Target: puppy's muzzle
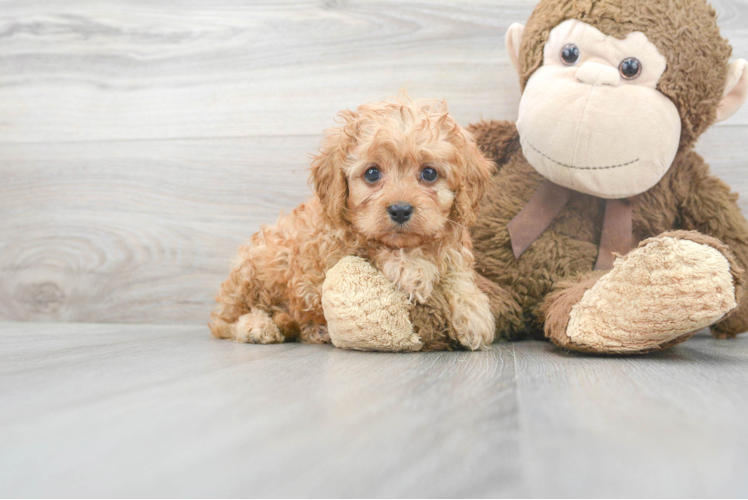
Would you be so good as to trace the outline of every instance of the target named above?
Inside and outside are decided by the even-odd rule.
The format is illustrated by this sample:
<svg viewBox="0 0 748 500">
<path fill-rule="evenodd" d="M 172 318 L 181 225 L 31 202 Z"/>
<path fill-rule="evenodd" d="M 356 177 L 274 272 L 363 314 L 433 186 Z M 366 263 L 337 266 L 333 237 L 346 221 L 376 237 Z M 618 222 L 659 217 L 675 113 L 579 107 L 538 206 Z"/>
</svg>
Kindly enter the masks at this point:
<svg viewBox="0 0 748 500">
<path fill-rule="evenodd" d="M 395 222 L 399 224 L 403 224 L 408 221 L 411 217 L 413 212 L 413 206 L 409 204 L 402 202 L 397 202 L 397 203 L 390 205 L 387 209 L 391 219 Z"/>
</svg>

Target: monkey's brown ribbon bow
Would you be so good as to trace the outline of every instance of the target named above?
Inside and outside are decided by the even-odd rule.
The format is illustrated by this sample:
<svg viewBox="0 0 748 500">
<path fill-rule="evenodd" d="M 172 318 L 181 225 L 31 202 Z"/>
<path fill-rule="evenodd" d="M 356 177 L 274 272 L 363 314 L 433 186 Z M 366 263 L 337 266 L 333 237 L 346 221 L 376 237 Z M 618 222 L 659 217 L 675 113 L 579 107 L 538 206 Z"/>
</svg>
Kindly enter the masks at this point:
<svg viewBox="0 0 748 500">
<path fill-rule="evenodd" d="M 519 258 L 540 236 L 547 228 L 568 202 L 574 191 L 545 180 L 524 207 L 508 224 L 509 233 L 515 258 Z M 608 270 L 613 268 L 614 253 L 625 254 L 631 249 L 633 237 L 632 218 L 632 202 L 627 199 L 607 199 L 602 231 L 597 260 L 594 269 L 599 270 Z"/>
</svg>

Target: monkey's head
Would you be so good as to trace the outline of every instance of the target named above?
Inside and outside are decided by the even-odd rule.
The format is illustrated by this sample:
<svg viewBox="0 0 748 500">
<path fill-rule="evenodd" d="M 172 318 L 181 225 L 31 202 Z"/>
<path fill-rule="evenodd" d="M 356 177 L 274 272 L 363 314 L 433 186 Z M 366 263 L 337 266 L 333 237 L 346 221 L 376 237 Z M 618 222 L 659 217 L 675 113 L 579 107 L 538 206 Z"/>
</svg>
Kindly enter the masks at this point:
<svg viewBox="0 0 748 500">
<path fill-rule="evenodd" d="M 644 192 L 656 184 L 668 170 L 678 150 L 692 148 L 696 140 L 712 123 L 727 118 L 739 109 L 748 94 L 748 64 L 744 59 L 729 63 L 732 48 L 719 34 L 714 10 L 703 0 L 541 0 L 525 27 L 515 23 L 506 34 L 507 49 L 523 89 L 517 123 L 523 153 L 531 165 L 546 178 L 570 189 L 605 198 L 624 198 Z"/>
</svg>

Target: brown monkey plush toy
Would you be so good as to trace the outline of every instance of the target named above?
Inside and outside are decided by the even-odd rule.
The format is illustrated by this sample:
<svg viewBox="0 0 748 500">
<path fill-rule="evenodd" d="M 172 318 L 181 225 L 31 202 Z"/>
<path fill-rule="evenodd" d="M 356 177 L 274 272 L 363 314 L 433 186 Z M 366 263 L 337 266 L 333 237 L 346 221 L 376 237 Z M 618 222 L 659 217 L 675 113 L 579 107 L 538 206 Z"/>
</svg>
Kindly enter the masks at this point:
<svg viewBox="0 0 748 500">
<path fill-rule="evenodd" d="M 680 343 L 709 325 L 716 337 L 727 338 L 748 330 L 748 306 L 742 274 L 748 263 L 748 225 L 727 185 L 711 174 L 708 165 L 693 149 L 696 139 L 714 122 L 727 118 L 741 106 L 748 93 L 748 63 L 742 59 L 730 63 L 731 47 L 719 34 L 714 10 L 703 0 L 541 0 L 525 26 L 515 24 L 507 30 L 506 46 L 523 90 L 516 124 L 501 121 L 483 122 L 471 127 L 480 147 L 499 167 L 480 209 L 478 222 L 472 231 L 478 271 L 487 279 L 481 285 L 491 298 L 499 339 L 548 337 L 557 345 L 576 351 L 598 353 L 644 353 Z"/>
</svg>

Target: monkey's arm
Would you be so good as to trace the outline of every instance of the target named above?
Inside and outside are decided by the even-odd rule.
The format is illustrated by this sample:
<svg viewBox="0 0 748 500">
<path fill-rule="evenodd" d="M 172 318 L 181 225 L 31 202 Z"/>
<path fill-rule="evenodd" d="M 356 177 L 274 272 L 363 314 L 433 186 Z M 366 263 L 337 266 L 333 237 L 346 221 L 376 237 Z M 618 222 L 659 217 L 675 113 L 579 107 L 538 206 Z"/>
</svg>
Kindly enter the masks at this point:
<svg viewBox="0 0 748 500">
<path fill-rule="evenodd" d="M 496 163 L 499 169 L 504 165 L 510 156 L 520 149 L 518 132 L 514 123 L 506 121 L 495 121 L 482 121 L 478 123 L 469 125 L 468 130 L 473 134 L 480 149 L 485 155 Z"/>
<path fill-rule="evenodd" d="M 695 230 L 714 237 L 725 243 L 734 254 L 739 264 L 744 270 L 748 270 L 748 224 L 737 203 L 738 195 L 731 192 L 729 187 L 722 181 L 710 173 L 708 167 L 700 156 L 694 153 L 687 158 L 686 171 L 690 171 L 688 184 L 682 187 L 680 214 L 683 229 Z M 728 317 L 713 327 L 713 334 L 720 338 L 730 338 L 748 330 L 748 292 L 743 281 L 743 293 L 737 309 Z"/>
</svg>

